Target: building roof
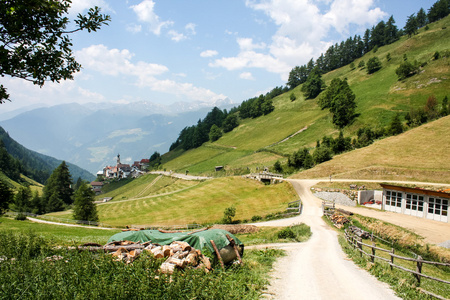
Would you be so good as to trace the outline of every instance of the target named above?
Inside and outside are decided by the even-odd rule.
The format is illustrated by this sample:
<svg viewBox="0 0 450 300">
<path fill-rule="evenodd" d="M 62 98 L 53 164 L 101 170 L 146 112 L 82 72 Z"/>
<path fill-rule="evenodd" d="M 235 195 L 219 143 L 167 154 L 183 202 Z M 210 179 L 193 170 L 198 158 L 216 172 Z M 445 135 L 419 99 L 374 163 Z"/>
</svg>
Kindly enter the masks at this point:
<svg viewBox="0 0 450 300">
<path fill-rule="evenodd" d="M 428 195 L 437 197 L 450 198 L 450 193 L 449 193 L 442 191 L 436 191 L 420 188 L 406 187 L 387 184 L 379 184 L 385 189 L 387 189 L 400 191 L 408 193 L 412 193 Z"/>
<path fill-rule="evenodd" d="M 103 186 L 103 183 L 102 182 L 98 182 L 94 181 L 90 183 L 92 187 L 93 186 Z"/>
</svg>

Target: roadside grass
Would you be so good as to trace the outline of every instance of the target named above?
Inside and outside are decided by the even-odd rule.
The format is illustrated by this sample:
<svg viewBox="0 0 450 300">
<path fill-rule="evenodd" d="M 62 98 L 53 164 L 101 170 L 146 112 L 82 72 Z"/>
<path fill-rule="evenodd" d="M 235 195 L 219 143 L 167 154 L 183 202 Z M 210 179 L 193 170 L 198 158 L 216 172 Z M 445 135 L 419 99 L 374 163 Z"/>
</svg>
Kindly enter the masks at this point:
<svg viewBox="0 0 450 300">
<path fill-rule="evenodd" d="M 54 245 L 60 245 L 67 246 L 78 245 L 90 242 L 102 244 L 106 244 L 109 238 L 116 233 L 120 232 L 120 230 L 107 230 L 79 227 L 74 227 L 60 226 L 52 224 L 38 223 L 27 221 L 20 221 L 4 217 L 0 217 L 0 232 L 4 232 L 9 231 L 20 234 L 27 234 L 31 232 L 47 240 Z"/>
<path fill-rule="evenodd" d="M 353 224 L 380 237 L 385 241 L 374 239 L 377 247 L 389 250 L 394 249 L 396 255 L 413 258 L 419 255 L 425 260 L 450 262 L 450 250 L 441 247 L 425 244 L 422 237 L 403 228 L 371 218 L 361 216 L 356 214 L 351 217 Z M 339 230 L 340 232 L 339 241 L 344 251 L 354 262 L 374 275 L 380 280 L 388 283 L 401 298 L 408 299 L 430 299 L 430 297 L 420 292 L 416 289 L 419 285 L 417 280 L 414 275 L 405 271 L 395 268 L 391 270 L 389 264 L 381 260 L 376 258 L 374 263 L 370 262 L 370 258 L 362 254 L 346 241 L 343 235 L 343 230 Z M 420 288 L 441 296 L 445 298 L 450 297 L 450 290 L 447 284 L 424 278 L 421 278 Z M 423 263 L 422 273 L 434 277 L 449 281 L 450 279 L 450 267 L 434 266 Z M 416 263 L 395 258 L 394 264 L 416 271 Z M 385 259 L 390 260 L 390 254 L 377 249 L 376 255 Z M 371 253 L 371 248 L 362 245 L 362 249 L 367 253 Z M 363 239 L 362 242 L 366 244 L 372 244 L 371 239 Z M 332 223 L 326 218 L 328 224 Z"/>
<path fill-rule="evenodd" d="M 162 261 L 154 258 L 145 252 L 131 264 L 115 261 L 112 256 L 101 253 L 81 252 L 68 250 L 64 248 L 56 249 L 52 247 L 47 240 L 33 234 L 22 234 L 0 231 L 0 282 L 7 283 L 2 285 L 2 294 L 11 299 L 91 299 L 123 299 L 127 298 L 134 299 L 260 299 L 264 289 L 268 282 L 268 273 L 275 259 L 283 255 L 282 251 L 273 249 L 246 251 L 243 265 L 232 265 L 223 270 L 216 268 L 209 273 L 199 270 L 176 271 L 172 276 L 161 274 L 157 271 Z M 11 244 L 21 246 L 17 250 Z"/>
<path fill-rule="evenodd" d="M 359 251 L 347 243 L 344 237 L 340 234 L 339 241 L 344 251 L 356 264 L 365 269 L 375 276 L 381 281 L 388 283 L 398 295 L 404 299 L 430 299 L 430 297 L 420 292 L 416 289 L 419 285 L 414 275 L 408 272 L 395 268 L 391 270 L 389 264 L 378 259 L 375 259 L 375 263 L 370 262 L 368 257 L 360 255 Z M 447 284 L 435 281 L 430 279 L 422 278 L 420 286 L 423 289 L 446 298 L 450 297 L 450 291 Z M 450 273 L 449 268 L 442 267 L 442 268 L 430 266 L 423 263 L 422 273 L 427 275 L 446 280 L 450 280 Z M 394 263 L 411 270 L 415 270 L 417 265 L 413 262 L 410 262 L 398 259 L 395 259 Z M 412 257 L 411 253 L 407 250 L 396 250 L 395 254 L 408 257 Z M 377 251 L 376 255 L 390 260 L 389 254 L 381 251 Z M 389 250 L 392 248 L 388 245 L 384 245 L 377 242 L 377 247 L 383 248 Z M 363 250 L 370 253 L 370 249 L 363 246 Z M 371 243 L 370 239 L 362 241 L 365 243 Z"/>
<path fill-rule="evenodd" d="M 292 176 L 292 178 L 322 178 L 327 177 L 331 174 L 336 178 L 349 178 L 391 180 L 401 180 L 450 183 L 450 160 L 448 154 L 448 150 L 450 146 L 450 139 L 442 138 L 447 135 L 450 127 L 450 115 L 440 119 L 410 130 L 400 135 L 377 141 L 372 145 L 336 156 L 331 160 Z"/>
<path fill-rule="evenodd" d="M 312 234 L 309 226 L 303 223 L 285 227 L 261 227 L 258 232 L 241 234 L 235 234 L 246 246 L 263 244 L 278 243 L 300 242 L 304 242 L 308 240 Z"/>
</svg>

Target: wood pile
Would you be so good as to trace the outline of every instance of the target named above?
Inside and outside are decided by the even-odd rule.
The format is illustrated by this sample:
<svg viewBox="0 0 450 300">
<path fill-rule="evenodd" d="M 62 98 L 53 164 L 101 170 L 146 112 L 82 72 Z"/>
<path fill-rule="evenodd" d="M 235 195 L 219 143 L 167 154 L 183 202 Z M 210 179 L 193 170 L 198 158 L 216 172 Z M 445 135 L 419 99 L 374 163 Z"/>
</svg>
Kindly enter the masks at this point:
<svg viewBox="0 0 450 300">
<path fill-rule="evenodd" d="M 78 247 L 78 250 L 103 251 L 111 254 L 116 261 L 123 261 L 128 264 L 132 263 L 136 259 L 144 252 L 148 252 L 156 259 L 166 259 L 161 265 L 159 269 L 160 273 L 167 274 L 173 274 L 174 270 L 189 268 L 203 269 L 208 273 L 212 268 L 210 260 L 207 256 L 203 255 L 200 250 L 191 247 L 187 242 L 179 241 L 175 241 L 168 245 L 163 245 L 163 246 L 149 242 L 141 243 L 129 241 L 121 241 L 109 243 L 103 246 L 95 244 L 85 244 Z"/>
<path fill-rule="evenodd" d="M 339 229 L 343 227 L 344 225 L 345 224 L 350 222 L 345 216 L 334 213 L 330 218 L 334 225 Z"/>
<path fill-rule="evenodd" d="M 355 235 L 361 238 L 366 239 L 370 237 L 372 235 L 369 232 L 365 231 L 358 227 L 352 225 L 351 227 L 350 225 L 348 229 Z"/>
</svg>

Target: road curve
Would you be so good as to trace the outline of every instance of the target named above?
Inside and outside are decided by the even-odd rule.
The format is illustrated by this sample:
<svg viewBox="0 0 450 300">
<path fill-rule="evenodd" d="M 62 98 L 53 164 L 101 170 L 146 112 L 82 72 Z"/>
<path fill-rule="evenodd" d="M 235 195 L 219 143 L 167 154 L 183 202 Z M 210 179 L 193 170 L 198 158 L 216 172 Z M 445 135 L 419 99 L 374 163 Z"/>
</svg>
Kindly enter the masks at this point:
<svg viewBox="0 0 450 300">
<path fill-rule="evenodd" d="M 313 196 L 309 188 L 318 181 L 308 180 L 289 180 L 303 201 L 303 214 L 294 218 L 258 223 L 257 226 L 286 226 L 302 222 L 310 226 L 313 234 L 306 243 L 298 243 L 296 247 L 285 247 L 288 255 L 278 260 L 271 275 L 271 282 L 265 297 L 271 299 L 375 299 L 399 299 L 387 285 L 379 281 L 366 271 L 359 268 L 344 254 L 338 242 L 336 231 L 330 229 L 321 218 L 322 214 L 319 199 Z"/>
</svg>

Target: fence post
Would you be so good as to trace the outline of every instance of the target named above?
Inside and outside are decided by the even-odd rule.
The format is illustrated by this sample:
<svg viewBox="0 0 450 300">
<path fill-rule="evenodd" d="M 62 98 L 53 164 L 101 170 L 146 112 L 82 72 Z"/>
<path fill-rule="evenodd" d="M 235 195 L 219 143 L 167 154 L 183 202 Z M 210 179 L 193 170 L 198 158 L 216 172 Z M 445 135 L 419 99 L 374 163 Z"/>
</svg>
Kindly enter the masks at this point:
<svg viewBox="0 0 450 300">
<path fill-rule="evenodd" d="M 422 257 L 420 256 L 418 256 L 417 261 L 416 273 L 417 271 L 420 274 L 416 274 L 415 275 L 417 279 L 418 283 L 419 287 L 421 282 L 421 277 L 422 276 L 418 275 L 421 274 L 422 270 Z"/>
<path fill-rule="evenodd" d="M 391 262 L 390 266 L 391 272 L 393 270 L 394 258 L 392 254 L 391 257 Z M 394 254 L 394 250 L 395 252 L 394 248 L 392 248 L 391 253 Z"/>
<path fill-rule="evenodd" d="M 372 249 L 371 247 L 372 251 L 372 253 L 371 260 L 373 264 L 375 260 L 375 249 L 376 245 L 375 242 L 372 242 Z"/>
<path fill-rule="evenodd" d="M 358 238 L 358 246 L 360 253 L 361 258 L 363 254 L 362 249 L 362 238 Z"/>
</svg>

